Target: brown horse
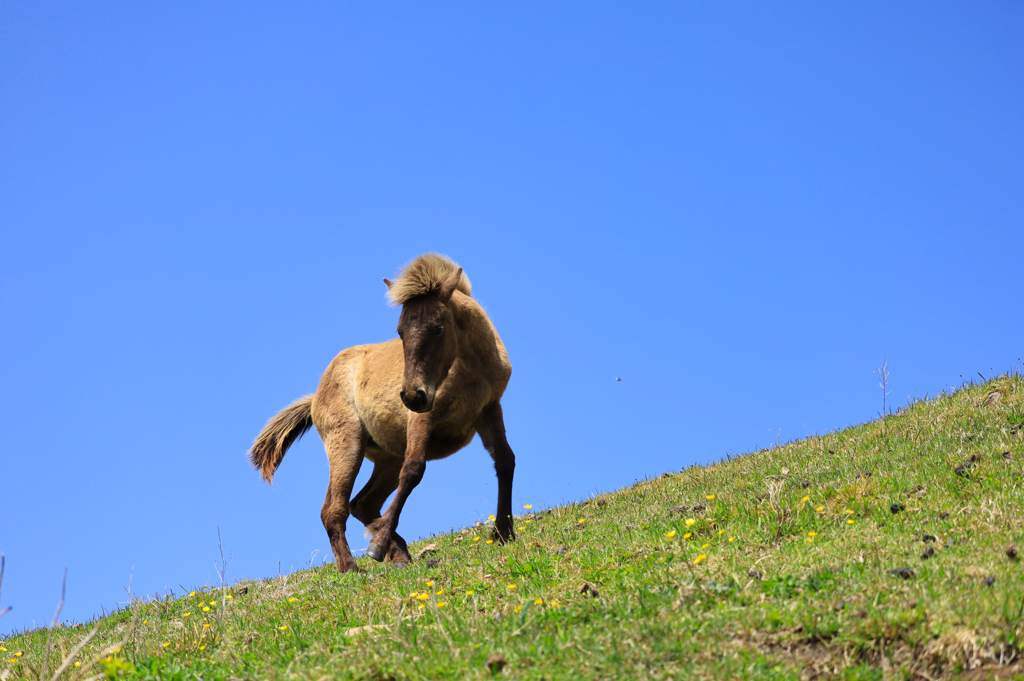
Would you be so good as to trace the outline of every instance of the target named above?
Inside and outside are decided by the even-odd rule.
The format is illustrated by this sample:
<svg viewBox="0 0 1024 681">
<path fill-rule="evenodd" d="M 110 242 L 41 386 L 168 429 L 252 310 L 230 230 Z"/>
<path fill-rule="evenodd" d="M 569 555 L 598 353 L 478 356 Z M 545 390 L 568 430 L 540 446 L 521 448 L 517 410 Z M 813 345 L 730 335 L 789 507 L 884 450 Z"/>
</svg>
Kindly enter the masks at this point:
<svg viewBox="0 0 1024 681">
<path fill-rule="evenodd" d="M 299 400 L 272 418 L 256 439 L 249 453 L 251 462 L 269 484 L 290 445 L 314 425 L 324 442 L 330 465 L 330 480 L 321 513 L 339 572 L 357 569 L 344 533 L 349 513 L 363 523 L 372 537 L 366 554 L 378 562 L 387 556 L 401 567 L 412 561 L 406 543 L 396 531 L 403 505 L 424 474 L 426 461 L 447 457 L 467 445 L 477 432 L 493 460 L 498 480 L 496 533 L 502 543 L 513 538 L 511 499 L 515 458 L 506 440 L 500 401 L 512 371 L 504 346 L 483 308 L 471 297 L 470 283 L 460 267 L 443 256 L 428 253 L 411 261 L 393 283 L 385 279 L 391 303 L 403 306 L 398 325 L 399 339 L 349 348 L 337 355 L 325 372 L 315 393 Z M 364 456 L 374 463 L 373 473 L 364 488 L 350 501 L 350 495 Z M 383 502 L 397 489 L 391 505 L 382 517 Z"/>
</svg>

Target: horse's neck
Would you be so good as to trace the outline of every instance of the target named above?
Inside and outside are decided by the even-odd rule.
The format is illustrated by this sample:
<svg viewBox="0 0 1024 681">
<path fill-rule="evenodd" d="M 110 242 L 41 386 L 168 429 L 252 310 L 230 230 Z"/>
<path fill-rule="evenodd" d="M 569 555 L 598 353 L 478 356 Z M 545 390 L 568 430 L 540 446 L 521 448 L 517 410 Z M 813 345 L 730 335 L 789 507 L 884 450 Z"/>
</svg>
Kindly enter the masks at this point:
<svg viewBox="0 0 1024 681">
<path fill-rule="evenodd" d="M 471 353 L 484 362 L 498 362 L 497 334 L 486 313 L 480 305 L 470 297 L 457 292 L 452 299 L 455 303 L 454 312 L 460 332 L 460 354 Z"/>
</svg>

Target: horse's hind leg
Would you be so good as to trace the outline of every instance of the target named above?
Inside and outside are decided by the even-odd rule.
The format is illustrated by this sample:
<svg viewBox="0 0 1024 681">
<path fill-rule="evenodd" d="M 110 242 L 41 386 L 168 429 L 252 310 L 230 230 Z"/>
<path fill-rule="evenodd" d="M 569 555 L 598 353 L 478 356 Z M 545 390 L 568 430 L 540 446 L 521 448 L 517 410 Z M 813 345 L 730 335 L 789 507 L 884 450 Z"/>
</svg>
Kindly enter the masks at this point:
<svg viewBox="0 0 1024 681">
<path fill-rule="evenodd" d="M 324 439 L 330 465 L 330 478 L 327 493 L 321 513 L 322 520 L 330 541 L 337 569 L 342 573 L 358 569 L 354 560 L 345 534 L 350 505 L 349 501 L 352 489 L 363 459 L 366 436 L 358 426 L 351 428 L 339 428 Z"/>
<path fill-rule="evenodd" d="M 397 488 L 401 466 L 400 462 L 392 462 L 381 457 L 376 464 L 369 480 L 362 490 L 351 500 L 351 514 L 366 526 L 381 517 L 381 510 L 386 499 Z M 397 533 L 393 533 L 388 556 L 396 565 L 401 566 L 412 562 L 405 540 Z"/>
<path fill-rule="evenodd" d="M 499 539 L 502 543 L 515 538 L 512 520 L 511 498 L 515 465 L 515 456 L 507 442 L 500 403 L 496 402 L 485 407 L 477 424 L 477 430 L 485 447 L 492 456 L 498 483 L 498 493 L 496 519 L 496 528 Z"/>
</svg>

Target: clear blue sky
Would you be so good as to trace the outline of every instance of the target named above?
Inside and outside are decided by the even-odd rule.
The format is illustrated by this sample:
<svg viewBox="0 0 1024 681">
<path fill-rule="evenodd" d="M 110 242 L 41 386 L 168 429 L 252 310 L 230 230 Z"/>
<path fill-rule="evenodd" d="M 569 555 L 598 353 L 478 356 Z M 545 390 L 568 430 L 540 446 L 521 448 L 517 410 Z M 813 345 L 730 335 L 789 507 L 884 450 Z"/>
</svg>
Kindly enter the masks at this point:
<svg viewBox="0 0 1024 681">
<path fill-rule="evenodd" d="M 351 345 L 393 338 L 398 312 L 385 304 L 383 278 L 423 251 L 444 252 L 463 265 L 508 347 L 515 372 L 503 403 L 510 442 L 518 457 L 514 504 L 555 505 L 697 463 L 874 418 L 882 402 L 872 371 L 888 356 L 895 405 L 971 378 L 1021 367 L 1024 341 L 1024 7 L 1019 3 L 681 3 L 238 3 L 4 3 L 0 9 L 0 548 L 8 557 L 0 606 L 12 605 L 0 632 L 49 622 L 68 566 L 66 619 L 81 621 L 136 594 L 216 583 L 217 525 L 222 529 L 230 580 L 264 577 L 322 561 L 330 548 L 319 518 L 328 471 L 321 441 L 312 432 L 288 454 L 271 489 L 246 462 L 246 450 L 268 417 L 315 386 L 334 354 Z M 493 514 L 497 484 L 479 441 L 446 461 L 432 463 L 402 516 L 402 533 L 412 540 Z M 367 545 L 354 519 L 348 532 L 354 548 Z"/>
</svg>

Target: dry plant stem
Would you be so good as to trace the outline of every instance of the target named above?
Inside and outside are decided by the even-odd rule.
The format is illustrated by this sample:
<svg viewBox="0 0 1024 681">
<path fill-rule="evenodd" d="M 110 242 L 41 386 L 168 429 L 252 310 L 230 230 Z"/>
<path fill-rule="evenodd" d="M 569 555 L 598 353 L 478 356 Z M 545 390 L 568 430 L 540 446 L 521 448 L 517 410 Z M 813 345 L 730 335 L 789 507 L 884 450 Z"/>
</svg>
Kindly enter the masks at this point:
<svg viewBox="0 0 1024 681">
<path fill-rule="evenodd" d="M 56 681 L 71 665 L 74 659 L 78 654 L 95 636 L 99 632 L 102 622 L 98 620 L 91 632 L 84 637 L 72 650 L 66 657 L 51 677 L 51 681 Z"/>
<path fill-rule="evenodd" d="M 66 588 L 66 578 L 68 569 L 66 566 L 62 581 L 62 588 L 61 597 L 57 607 L 47 635 L 46 647 L 42 663 L 42 670 L 40 674 L 40 678 L 46 678 L 50 650 L 52 631 L 57 626 L 59 615 L 62 609 L 65 600 Z"/>
<path fill-rule="evenodd" d="M 81 679 L 84 674 L 90 670 L 101 660 L 107 656 L 120 651 L 124 647 L 134 634 L 138 627 L 138 623 L 140 614 L 140 608 L 136 605 L 135 612 L 131 625 L 122 640 L 116 644 L 108 647 L 101 651 L 88 665 L 84 665 L 76 678 Z M 106 674 L 101 674 L 91 678 L 103 678 Z"/>
<path fill-rule="evenodd" d="M 5 557 L 3 553 L 0 553 L 0 587 L 2 587 L 2 583 L 5 564 Z M 11 610 L 13 608 L 10 606 L 0 610 L 0 616 L 2 616 Z"/>
</svg>

